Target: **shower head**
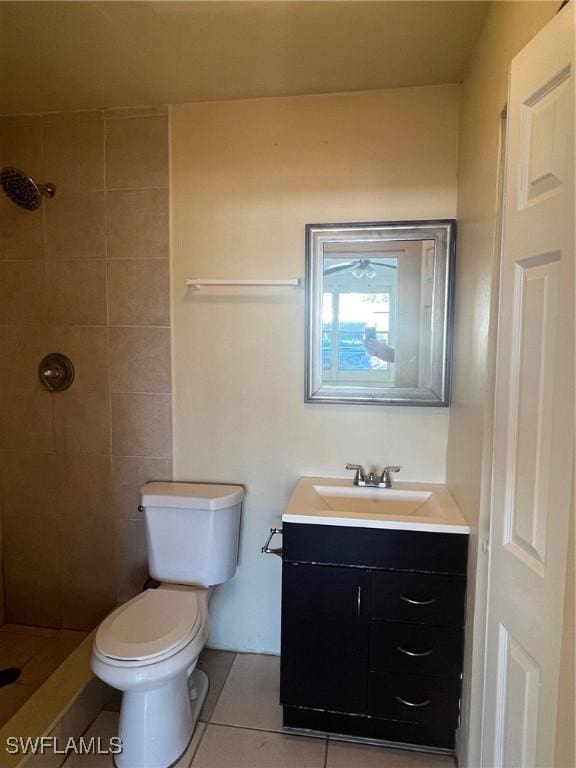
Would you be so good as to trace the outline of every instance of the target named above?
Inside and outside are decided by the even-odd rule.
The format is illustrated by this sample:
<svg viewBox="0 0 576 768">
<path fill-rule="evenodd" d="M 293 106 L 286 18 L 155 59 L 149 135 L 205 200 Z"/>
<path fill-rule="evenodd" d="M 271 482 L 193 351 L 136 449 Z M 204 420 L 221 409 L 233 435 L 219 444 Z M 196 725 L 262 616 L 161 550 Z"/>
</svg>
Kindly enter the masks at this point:
<svg viewBox="0 0 576 768">
<path fill-rule="evenodd" d="M 41 201 L 43 196 L 50 198 L 54 197 L 56 190 L 55 185 L 50 183 L 44 184 L 38 184 L 33 179 L 17 168 L 13 167 L 3 167 L 0 172 L 0 184 L 8 198 L 17 205 L 22 208 L 28 210 L 36 210 L 40 207 Z"/>
</svg>

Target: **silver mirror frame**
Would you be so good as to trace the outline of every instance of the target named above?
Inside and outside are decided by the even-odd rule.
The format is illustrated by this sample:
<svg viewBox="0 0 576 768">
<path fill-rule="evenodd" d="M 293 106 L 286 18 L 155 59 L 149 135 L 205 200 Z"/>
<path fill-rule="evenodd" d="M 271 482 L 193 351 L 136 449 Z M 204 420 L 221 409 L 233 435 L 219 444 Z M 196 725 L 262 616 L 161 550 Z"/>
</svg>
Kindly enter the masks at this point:
<svg viewBox="0 0 576 768">
<path fill-rule="evenodd" d="M 456 221 L 452 219 L 433 220 L 306 224 L 306 284 L 305 403 L 326 403 L 392 405 L 424 407 L 448 407 L 450 402 L 454 297 L 454 277 L 456 246 Z M 323 285 L 323 247 L 325 242 L 353 240 L 354 237 L 394 241 L 400 239 L 433 239 L 441 248 L 437 247 L 435 257 L 435 269 L 439 269 L 443 278 L 443 287 L 434 298 L 433 314 L 438 320 L 438 345 L 441 350 L 441 359 L 437 365 L 438 374 L 431 389 L 400 387 L 363 387 L 350 385 L 340 386 L 322 384 L 321 318 Z"/>
</svg>

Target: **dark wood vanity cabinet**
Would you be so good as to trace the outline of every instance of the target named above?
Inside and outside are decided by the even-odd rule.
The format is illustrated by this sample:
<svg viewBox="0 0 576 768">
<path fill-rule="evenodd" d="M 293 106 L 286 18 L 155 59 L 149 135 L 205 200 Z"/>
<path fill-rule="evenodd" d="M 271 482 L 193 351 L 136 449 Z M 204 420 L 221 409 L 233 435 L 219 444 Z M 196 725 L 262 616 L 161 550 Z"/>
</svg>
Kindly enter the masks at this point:
<svg viewBox="0 0 576 768">
<path fill-rule="evenodd" d="M 459 718 L 464 631 L 465 583 L 468 535 L 291 523 L 284 523 L 282 596 L 281 693 L 285 726 L 348 734 L 436 748 L 452 749 Z"/>
</svg>

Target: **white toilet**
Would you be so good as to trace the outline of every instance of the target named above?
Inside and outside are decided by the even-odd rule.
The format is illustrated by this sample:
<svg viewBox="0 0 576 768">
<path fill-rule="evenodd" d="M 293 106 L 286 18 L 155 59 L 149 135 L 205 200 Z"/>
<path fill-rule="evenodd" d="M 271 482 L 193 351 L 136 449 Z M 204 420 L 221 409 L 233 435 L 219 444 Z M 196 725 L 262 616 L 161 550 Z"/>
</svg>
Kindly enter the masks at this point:
<svg viewBox="0 0 576 768">
<path fill-rule="evenodd" d="M 95 675 L 111 686 L 123 691 L 119 728 L 123 751 L 114 758 L 118 768 L 168 768 L 184 753 L 192 737 L 197 718 L 208 687 L 207 677 L 194 667 L 208 635 L 208 606 L 210 587 L 232 579 L 237 567 L 238 543 L 243 489 L 239 486 L 184 483 L 147 483 L 141 490 L 146 529 L 149 574 L 162 583 L 158 589 L 149 589 L 116 609 L 99 625 L 94 642 L 91 664 Z"/>
</svg>

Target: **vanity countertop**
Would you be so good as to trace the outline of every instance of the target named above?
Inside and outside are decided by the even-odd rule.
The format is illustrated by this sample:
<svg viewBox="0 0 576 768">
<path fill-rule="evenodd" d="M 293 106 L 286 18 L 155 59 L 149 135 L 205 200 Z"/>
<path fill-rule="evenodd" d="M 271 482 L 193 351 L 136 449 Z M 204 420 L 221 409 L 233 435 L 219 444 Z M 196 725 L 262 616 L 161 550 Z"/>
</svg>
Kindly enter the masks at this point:
<svg viewBox="0 0 576 768">
<path fill-rule="evenodd" d="M 392 489 L 354 486 L 349 478 L 301 477 L 282 516 L 282 522 L 292 523 L 421 531 L 464 534 L 470 533 L 470 528 L 446 486 L 441 484 L 395 482 Z"/>
</svg>

